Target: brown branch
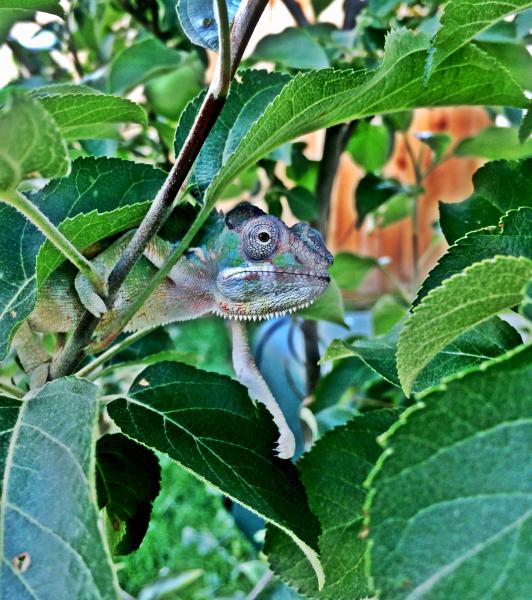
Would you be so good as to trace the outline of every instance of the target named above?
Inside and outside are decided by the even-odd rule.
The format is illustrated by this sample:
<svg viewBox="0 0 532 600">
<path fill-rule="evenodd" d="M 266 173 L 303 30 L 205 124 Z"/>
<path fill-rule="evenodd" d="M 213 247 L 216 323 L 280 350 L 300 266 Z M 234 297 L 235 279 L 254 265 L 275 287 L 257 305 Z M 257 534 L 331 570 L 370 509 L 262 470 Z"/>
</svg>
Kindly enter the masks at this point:
<svg viewBox="0 0 532 600">
<path fill-rule="evenodd" d="M 109 276 L 109 293 L 106 299 L 107 306 L 111 307 L 122 284 L 150 241 L 170 215 L 174 201 L 181 189 L 205 141 L 216 121 L 225 103 L 229 84 L 228 75 L 232 76 L 236 70 L 247 43 L 259 18 L 267 4 L 268 0 L 247 0 L 242 3 L 236 16 L 230 40 L 232 62 L 230 70 L 221 60 L 227 53 L 222 49 L 220 53 L 217 76 L 215 76 L 192 127 L 174 164 L 145 217 L 132 238 L 130 243 Z M 80 320 L 74 332 L 61 353 L 52 364 L 50 375 L 52 379 L 67 375 L 75 369 L 99 322 L 92 314 L 86 311 Z M 222 31 L 219 36 L 221 46 L 227 37 Z M 220 2 L 218 7 L 225 6 L 225 2 Z"/>
<path fill-rule="evenodd" d="M 309 22 L 299 4 L 297 0 L 283 0 L 283 2 L 290 13 L 299 27 L 303 27 L 309 25 Z"/>
</svg>

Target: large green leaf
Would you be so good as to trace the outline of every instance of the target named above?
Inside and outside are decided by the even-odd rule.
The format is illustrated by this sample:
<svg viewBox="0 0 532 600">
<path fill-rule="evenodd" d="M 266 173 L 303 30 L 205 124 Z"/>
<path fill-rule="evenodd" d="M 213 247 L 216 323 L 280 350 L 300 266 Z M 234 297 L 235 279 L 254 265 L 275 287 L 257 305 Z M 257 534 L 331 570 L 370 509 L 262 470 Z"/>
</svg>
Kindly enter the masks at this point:
<svg viewBox="0 0 532 600">
<path fill-rule="evenodd" d="M 130 205 L 154 198 L 165 178 L 165 173 L 150 166 L 116 159 L 100 158 L 85 158 L 74 161 L 71 174 L 67 177 L 50 182 L 44 189 L 33 195 L 31 199 L 48 217 L 54 224 L 58 224 L 81 213 L 90 213 L 95 210 L 103 212 Z M 37 292 L 36 279 L 36 258 L 44 239 L 41 233 L 14 209 L 0 203 L 0 221 L 3 226 L 0 245 L 0 360 L 6 355 L 10 339 L 17 327 L 30 313 L 34 306 Z M 57 262 L 57 256 L 43 263 L 43 273 Z M 91 222 L 95 214 L 81 218 L 83 223 Z M 69 225 L 65 223 L 65 230 L 72 231 Z M 83 228 L 80 233 L 87 234 Z"/>
<path fill-rule="evenodd" d="M 413 392 L 419 392 L 427 388 L 438 384 L 441 380 L 465 369 L 479 364 L 490 358 L 494 358 L 521 344 L 522 340 L 517 331 L 506 322 L 495 316 L 460 335 L 434 356 L 429 362 L 416 376 L 412 388 Z M 396 365 L 397 344 L 402 325 L 397 325 L 385 336 L 357 340 L 350 345 L 344 343 L 344 349 L 361 358 L 366 364 L 391 383 L 400 386 Z"/>
<path fill-rule="evenodd" d="M 74 378 L 65 378 L 48 384 L 19 403 L 16 422 L 13 423 L 14 401 L 0 398 L 0 413 L 2 436 L 1 456 L 3 487 L 0 505 L 0 543 L 2 559 L 0 570 L 0 587 L 3 598 L 55 600 L 78 598 L 116 599 L 115 583 L 111 564 L 98 527 L 93 478 L 93 434 L 98 412 L 96 397 L 97 387 L 88 382 Z M 8 413 L 7 432 L 4 422 Z"/>
<path fill-rule="evenodd" d="M 530 442 L 532 435 L 532 397 L 530 393 L 532 374 L 532 348 L 521 347 L 471 372 L 458 377 L 424 396 L 422 402 L 407 412 L 385 437 L 386 453 L 373 472 L 369 502 L 370 568 L 378 598 L 483 599 L 527 598 L 530 594 L 529 561 L 531 553 L 532 481 L 528 474 L 532 469 Z"/>
<path fill-rule="evenodd" d="M 296 27 L 288 27 L 281 32 L 263 37 L 257 45 L 254 51 L 254 59 L 274 62 L 286 67 L 296 69 L 316 69 L 330 67 L 330 61 L 325 50 L 306 28 Z"/>
<path fill-rule="evenodd" d="M 0 8 L 0 14 L 4 11 L 16 9 L 19 10 L 40 11 L 54 14 L 63 18 L 64 12 L 58 0 L 2 0 Z"/>
<path fill-rule="evenodd" d="M 446 279 L 441 286 L 432 290 L 413 311 L 412 315 L 406 322 L 400 335 L 397 354 L 397 370 L 404 391 L 408 395 L 417 376 L 433 357 L 456 337 L 470 328 L 504 310 L 519 304 L 523 298 L 525 286 L 532 276 L 532 260 L 522 257 L 498 256 L 492 259 L 486 259 L 467 268 L 461 273 Z"/>
<path fill-rule="evenodd" d="M 202 148 L 194 167 L 194 183 L 200 196 L 204 193 L 213 178 L 233 153 L 243 137 L 257 118 L 278 95 L 289 80 L 288 76 L 278 73 L 270 73 L 260 70 L 246 70 L 241 75 L 241 83 L 233 82 L 227 101 L 221 114 Z M 202 94 L 191 102 L 181 117 L 175 136 L 174 145 L 177 156 L 191 128 L 203 98 Z"/>
<path fill-rule="evenodd" d="M 437 287 L 446 279 L 461 272 L 467 267 L 476 262 L 499 255 L 514 256 L 524 256 L 532 259 L 532 208 L 523 207 L 517 210 L 512 210 L 502 217 L 497 226 L 491 226 L 468 233 L 451 246 L 431 271 L 423 283 L 413 304 L 418 304 L 427 294 L 430 290 Z"/>
<path fill-rule="evenodd" d="M 105 508 L 110 527 L 117 539 L 114 549 L 115 554 L 127 554 L 137 549 L 140 545 L 148 528 L 153 502 L 159 493 L 161 471 L 158 460 L 153 451 L 119 433 L 105 435 L 98 440 L 96 447 L 96 488 L 99 508 Z"/>
<path fill-rule="evenodd" d="M 66 145 L 56 123 L 49 113 L 35 100 L 18 93 L 9 96 L 6 107 L 0 114 L 0 190 L 5 190 L 16 187 L 23 178 L 39 175 L 47 178 L 65 175 L 70 167 Z"/>
<path fill-rule="evenodd" d="M 532 156 L 532 139 L 520 144 L 518 137 L 518 129 L 510 127 L 489 127 L 484 129 L 475 136 L 469 137 L 462 140 L 458 143 L 454 150 L 454 154 L 458 156 L 474 156 L 486 158 L 490 160 L 495 160 L 504 159 L 515 160 Z"/>
<path fill-rule="evenodd" d="M 273 451 L 278 432 L 263 408 L 255 408 L 244 387 L 228 377 L 204 371 L 179 363 L 160 363 L 146 369 L 138 377 L 125 398 L 113 401 L 108 406 L 109 414 L 123 432 L 144 444 L 165 453 L 196 475 L 287 533 L 303 550 L 321 582 L 322 570 L 316 553 L 319 526 L 308 505 L 304 489 L 299 480 L 296 468 L 290 462 L 275 458 Z"/>
<path fill-rule="evenodd" d="M 440 27 L 434 39 L 429 72 L 435 73 L 439 65 L 478 34 L 505 17 L 514 13 L 532 6 L 532 2 L 528 0 L 492 0 L 488 3 L 483 0 L 469 0 L 465 2 L 461 0 L 449 0 L 446 4 L 440 23 Z"/>
<path fill-rule="evenodd" d="M 174 70 L 182 66 L 186 60 L 187 54 L 168 47 L 156 38 L 150 36 L 140 40 L 116 54 L 111 63 L 109 74 L 109 90 L 113 93 L 124 93 L 141 84 L 145 83 L 151 79 Z"/>
<path fill-rule="evenodd" d="M 473 46 L 466 46 L 455 53 L 435 70 L 428 86 L 423 84 L 423 73 L 429 41 L 425 34 L 397 29 L 388 35 L 382 66 L 374 72 L 326 69 L 300 74 L 287 84 L 282 91 L 260 116 L 256 113 L 247 125 L 255 121 L 234 151 L 226 156 L 221 170 L 213 180 L 207 193 L 207 204 L 212 203 L 231 180 L 279 145 L 305 133 L 343 122 L 376 114 L 403 111 L 415 107 L 463 104 L 487 104 L 525 107 L 528 102 L 519 87 L 496 61 Z"/>
<path fill-rule="evenodd" d="M 69 140 L 113 137 L 115 125 L 121 123 L 133 123 L 146 124 L 146 115 L 142 107 L 126 99 L 115 96 L 95 93 L 74 93 L 66 94 L 58 93 L 40 97 L 39 101 L 53 117 L 64 137 Z"/>
<path fill-rule="evenodd" d="M 476 172 L 473 177 L 474 193 L 470 198 L 460 203 L 452 204 L 440 203 L 440 222 L 447 241 L 452 244 L 458 239 L 464 236 L 467 232 L 491 225 L 497 225 L 500 219 L 507 211 L 524 206 L 532 207 L 532 159 L 517 161 L 498 161 L 487 164 Z"/>
<path fill-rule="evenodd" d="M 310 452 L 304 455 L 298 466 L 308 496 L 311 508 L 320 520 L 322 531 L 319 541 L 320 553 L 325 572 L 326 582 L 322 592 L 318 592 L 312 572 L 299 549 L 282 531 L 268 526 L 265 547 L 265 551 L 274 572 L 310 598 L 344 600 L 348 598 L 362 598 L 368 594 L 367 581 L 364 571 L 364 558 L 367 548 L 365 536 L 361 534 L 363 527 L 363 510 L 366 494 L 363 484 L 382 451 L 375 439 L 388 429 L 396 420 L 398 412 L 388 410 L 379 410 L 355 417 L 348 423 L 329 432 L 314 445 Z"/>
</svg>

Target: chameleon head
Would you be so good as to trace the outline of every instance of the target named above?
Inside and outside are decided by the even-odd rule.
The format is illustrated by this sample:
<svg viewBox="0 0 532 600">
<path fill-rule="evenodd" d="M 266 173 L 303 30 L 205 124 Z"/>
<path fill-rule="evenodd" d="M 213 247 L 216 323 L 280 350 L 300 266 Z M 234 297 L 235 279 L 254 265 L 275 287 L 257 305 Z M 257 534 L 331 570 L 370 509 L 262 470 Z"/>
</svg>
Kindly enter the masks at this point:
<svg viewBox="0 0 532 600">
<path fill-rule="evenodd" d="M 266 319 L 292 312 L 310 304 L 322 294 L 329 282 L 328 268 L 332 263 L 332 256 L 326 247 L 320 234 L 305 223 L 300 223 L 290 228 L 280 220 L 247 203 L 242 203 L 226 215 L 224 230 L 221 240 L 215 296 L 219 316 L 246 319 Z"/>
</svg>

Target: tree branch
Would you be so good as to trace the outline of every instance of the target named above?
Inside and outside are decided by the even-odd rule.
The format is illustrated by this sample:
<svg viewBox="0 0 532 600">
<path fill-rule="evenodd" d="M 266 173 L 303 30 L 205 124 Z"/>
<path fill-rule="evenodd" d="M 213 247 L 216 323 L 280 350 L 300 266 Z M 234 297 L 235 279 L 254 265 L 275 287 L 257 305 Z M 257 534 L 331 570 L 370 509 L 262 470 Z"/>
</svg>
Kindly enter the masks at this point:
<svg viewBox="0 0 532 600">
<path fill-rule="evenodd" d="M 171 213 L 173 203 L 181 189 L 205 141 L 216 121 L 225 103 L 226 97 L 223 87 L 227 81 L 227 58 L 225 53 L 223 61 L 220 51 L 217 69 L 220 75 L 214 78 L 192 127 L 174 164 L 145 217 L 132 238 L 130 243 L 109 276 L 109 292 L 105 303 L 111 308 L 119 289 L 134 265 L 142 255 L 151 238 L 155 235 Z M 88 312 L 85 312 L 62 352 L 52 364 L 50 375 L 54 378 L 63 376 L 73 371 L 98 324 L 99 320 Z M 260 16 L 267 4 L 268 0 L 245 0 L 237 13 L 230 38 L 232 62 L 230 72 L 232 76 L 235 72 L 246 45 Z M 226 49 L 227 31 L 220 36 L 220 50 Z"/>
<path fill-rule="evenodd" d="M 309 25 L 309 22 L 299 4 L 297 0 L 283 0 L 283 2 L 290 13 L 296 22 L 299 27 L 303 27 Z"/>
<path fill-rule="evenodd" d="M 362 0 L 344 0 L 344 18 L 343 29 L 347 30 L 354 29 L 356 22 L 356 18 L 366 3 Z"/>
<path fill-rule="evenodd" d="M 107 293 L 107 286 L 102 276 L 89 260 L 81 254 L 79 250 L 73 245 L 36 205 L 18 191 L 0 192 L 0 200 L 13 207 L 26 217 L 34 226 L 38 228 L 51 243 L 81 272 L 85 275 L 99 294 L 104 295 Z"/>
</svg>

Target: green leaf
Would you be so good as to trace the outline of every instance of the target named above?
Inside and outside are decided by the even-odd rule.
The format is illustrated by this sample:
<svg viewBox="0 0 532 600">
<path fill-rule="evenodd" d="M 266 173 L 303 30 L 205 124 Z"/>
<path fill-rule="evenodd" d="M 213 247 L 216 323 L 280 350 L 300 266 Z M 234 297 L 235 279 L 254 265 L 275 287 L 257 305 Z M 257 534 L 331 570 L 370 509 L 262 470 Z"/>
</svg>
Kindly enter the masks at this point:
<svg viewBox="0 0 532 600">
<path fill-rule="evenodd" d="M 532 132 L 532 110 L 528 109 L 524 115 L 520 126 L 518 135 L 520 143 L 524 144 L 530 136 Z"/>
<path fill-rule="evenodd" d="M 182 28 L 192 43 L 212 50 L 218 51 L 218 33 L 214 10 L 214 5 L 212 0 L 179 0 L 177 4 L 177 14 Z M 240 4 L 240 0 L 226 0 L 229 23 L 231 24 L 235 16 Z"/>
<path fill-rule="evenodd" d="M 16 9 L 20 10 L 39 11 L 53 14 L 63 18 L 64 12 L 58 1 L 60 0 L 2 0 L 0 8 L 0 16 L 4 10 L 5 11 Z"/>
<path fill-rule="evenodd" d="M 532 88 L 532 59 L 525 45 L 514 43 L 500 43 L 482 42 L 476 41 L 475 44 L 485 52 L 497 60 L 503 66 L 507 69 L 509 73 L 514 79 L 523 89 L 527 90 Z"/>
<path fill-rule="evenodd" d="M 154 198 L 165 178 L 165 173 L 149 165 L 107 158 L 83 158 L 73 162 L 71 174 L 67 177 L 50 182 L 44 189 L 31 196 L 31 200 L 57 225 L 68 218 L 72 218 L 81 213 L 90 213 L 95 210 L 103 212 L 137 204 L 142 201 Z M 3 233 L 0 237 L 0 360 L 6 355 L 10 339 L 17 327 L 26 319 L 33 309 L 36 299 L 36 257 L 44 241 L 42 234 L 14 209 L 0 203 L 0 221 L 3 225 Z M 57 254 L 43 250 L 43 275 L 57 264 Z M 79 225 L 89 222 L 98 215 L 93 214 L 86 217 L 80 217 Z M 92 233 L 83 227 L 79 233 L 84 236 Z M 67 223 L 64 231 L 72 232 L 72 226 Z M 88 238 L 83 236 L 84 243 Z"/>
<path fill-rule="evenodd" d="M 367 173 L 359 182 L 355 191 L 355 201 L 357 216 L 357 227 L 360 228 L 368 215 L 379 208 L 399 192 L 401 186 L 398 181 L 391 179 L 385 179 L 371 173 Z"/>
<path fill-rule="evenodd" d="M 194 176 L 192 185 L 196 188 L 197 195 L 201 198 L 213 178 L 222 166 L 235 151 L 242 138 L 257 118 L 280 92 L 289 80 L 288 76 L 278 73 L 270 73 L 260 70 L 246 70 L 240 74 L 241 78 L 241 83 L 233 81 L 226 103 L 220 117 L 213 128 L 201 150 L 194 168 Z M 182 115 L 176 130 L 174 147 L 177 155 L 181 149 L 193 123 L 203 98 L 203 93 L 192 101 Z"/>
<path fill-rule="evenodd" d="M 74 378 L 64 378 L 48 384 L 20 402 L 15 423 L 14 418 L 15 404 L 12 400 L 0 399 L 1 438 L 2 444 L 0 448 L 3 482 L 0 516 L 2 566 L 0 572 L 3 596 L 7 598 L 71 599 L 85 597 L 108 599 L 117 598 L 112 567 L 98 528 L 94 493 L 92 447 L 93 433 L 98 412 L 96 397 L 97 387 L 88 382 Z"/>
<path fill-rule="evenodd" d="M 473 183 L 475 191 L 471 197 L 460 203 L 450 204 L 440 203 L 440 224 L 447 240 L 451 245 L 468 232 L 490 225 L 497 225 L 500 219 L 507 211 L 524 206 L 532 207 L 532 158 L 520 161 L 498 161 L 486 164 L 474 174 Z"/>
<path fill-rule="evenodd" d="M 193 367 L 177 363 L 158 363 L 141 373 L 124 399 L 115 400 L 108 405 L 109 414 L 123 432 L 144 444 L 167 454 L 197 476 L 283 530 L 302 548 L 320 579 L 322 570 L 316 554 L 319 525 L 309 508 L 303 487 L 299 481 L 296 469 L 289 461 L 284 461 L 273 456 L 273 448 L 278 432 L 263 408 L 256 408 L 250 400 L 244 387 L 227 377 L 198 370 Z"/>
<path fill-rule="evenodd" d="M 470 0 L 466 3 L 460 0 L 449 0 L 446 4 L 440 23 L 440 27 L 433 41 L 431 57 L 428 62 L 427 72 L 433 76 L 439 65 L 477 35 L 505 17 L 525 8 L 532 6 L 532 2 L 528 0 L 493 0 L 487 3 L 483 0 Z"/>
<path fill-rule="evenodd" d="M 122 523 L 125 527 L 125 532 L 114 549 L 115 554 L 127 554 L 137 549 L 140 545 L 148 528 L 153 503 L 160 490 L 161 469 L 157 458 L 152 451 L 120 433 L 103 435 L 98 441 L 96 447 L 96 487 L 99 509 L 105 508 L 113 531 L 120 530 Z"/>
<path fill-rule="evenodd" d="M 325 68 L 330 66 L 330 61 L 324 49 L 319 43 L 304 27 L 289 27 L 278 33 L 265 36 L 259 42 L 254 50 L 253 57 L 258 60 L 269 61 L 279 64 L 285 67 L 304 70 Z"/>
<path fill-rule="evenodd" d="M 404 30 L 397 30 L 388 35 L 383 62 L 379 69 L 369 72 L 327 69 L 299 74 L 289 82 L 275 99 L 263 112 L 254 114 L 253 122 L 234 151 L 227 155 L 220 170 L 209 187 L 206 202 L 210 206 L 232 179 L 281 144 L 309 132 L 343 122 L 383 113 L 403 111 L 415 107 L 445 106 L 457 104 L 527 106 L 528 102 L 519 87 L 496 61 L 473 46 L 466 46 L 455 53 L 436 69 L 428 87 L 423 84 L 423 72 L 429 41 L 425 35 Z"/>
<path fill-rule="evenodd" d="M 38 175 L 47 178 L 61 176 L 67 173 L 69 168 L 69 161 L 66 145 L 56 123 L 49 113 L 36 101 L 26 96 L 19 94 L 13 94 L 8 97 L 7 104 L 4 110 L 0 112 L 0 137 L 2 143 L 0 150 L 0 190 L 5 190 L 16 187 L 22 179 Z"/>
<path fill-rule="evenodd" d="M 337 283 L 333 277 L 330 282 L 324 293 L 309 307 L 298 310 L 295 315 L 308 319 L 329 321 L 345 327 L 343 299 Z"/>
<path fill-rule="evenodd" d="M 392 142 L 387 128 L 383 125 L 373 125 L 366 121 L 362 121 L 357 124 L 354 134 L 350 138 L 347 149 L 354 161 L 366 171 L 371 172 L 379 170 L 388 160 L 392 147 Z M 359 217 L 360 221 L 364 219 Z"/>
<path fill-rule="evenodd" d="M 522 340 L 518 332 L 506 322 L 496 317 L 492 317 L 460 335 L 434 356 L 416 377 L 412 388 L 414 392 L 419 392 L 427 388 L 438 384 L 442 379 L 496 357 L 521 344 Z M 396 364 L 397 343 L 403 323 L 392 328 L 386 335 L 374 338 L 363 338 L 350 344 L 343 343 L 343 356 L 355 355 L 361 359 L 371 368 L 382 377 L 394 385 L 400 387 Z"/>
<path fill-rule="evenodd" d="M 304 221 L 312 221 L 317 217 L 318 211 L 318 205 L 316 197 L 313 193 L 306 188 L 301 186 L 297 186 L 289 190 L 285 190 L 284 194 L 288 202 L 289 207 L 294 216 L 298 219 Z"/>
<path fill-rule="evenodd" d="M 433 153 L 432 164 L 438 164 L 452 141 L 452 137 L 447 133 L 419 132 L 415 134 L 417 138 L 431 149 Z"/>
<path fill-rule="evenodd" d="M 400 321 L 406 316 L 407 310 L 404 301 L 402 302 L 395 297 L 389 294 L 384 294 L 376 301 L 371 310 L 372 326 L 373 334 L 377 336 L 385 334 L 389 331 Z"/>
<path fill-rule="evenodd" d="M 108 83 L 110 92 L 120 94 L 124 93 L 139 85 L 143 84 L 158 76 L 175 70 L 184 65 L 187 55 L 183 52 L 175 50 L 166 46 L 156 38 L 150 36 L 142 39 L 125 48 L 115 55 L 110 66 Z"/>
<path fill-rule="evenodd" d="M 65 219 L 58 228 L 78 249 L 84 250 L 94 243 L 135 227 L 141 222 L 151 204 L 149 200 L 148 201 L 121 207 L 109 212 L 101 212 L 94 210 L 88 213 L 79 213 L 74 217 Z M 54 270 L 58 268 L 67 258 L 47 239 L 38 251 L 36 267 L 37 283 L 38 290 Z"/>
<path fill-rule="evenodd" d="M 404 393 L 409 395 L 416 377 L 435 355 L 456 337 L 470 328 L 503 310 L 513 307 L 522 301 L 525 286 L 532 275 L 532 261 L 523 257 L 499 256 L 492 259 L 486 259 L 467 268 L 461 273 L 446 279 L 441 286 L 433 290 L 415 307 L 411 316 L 407 321 L 400 335 L 397 354 L 397 369 Z"/>
<path fill-rule="evenodd" d="M 385 437 L 386 451 L 370 476 L 371 489 L 369 497 L 370 567 L 375 595 L 384 598 L 419 598 L 444 599 L 453 597 L 468 598 L 527 598 L 530 588 L 527 565 L 532 550 L 529 533 L 532 514 L 530 499 L 530 479 L 522 476 L 532 469 L 530 446 L 532 431 L 532 406 L 530 392 L 532 373 L 532 348 L 523 346 L 470 372 L 461 375 L 423 397 L 423 401 L 405 413 Z"/>
<path fill-rule="evenodd" d="M 517 210 L 511 210 L 502 217 L 498 226 L 492 226 L 468 233 L 451 247 L 432 270 L 424 281 L 413 304 L 418 304 L 431 290 L 441 285 L 443 281 L 452 276 L 461 272 L 467 267 L 482 260 L 496 256 L 524 256 L 532 259 L 532 208 L 523 207 Z"/>
<path fill-rule="evenodd" d="M 489 127 L 484 129 L 479 133 L 472 137 L 466 138 L 460 141 L 454 149 L 454 153 L 458 156 L 475 156 L 485 158 L 492 160 L 506 159 L 515 160 L 532 156 L 532 139 L 520 144 L 518 137 L 518 129 L 509 127 Z"/>
<path fill-rule="evenodd" d="M 375 212 L 376 223 L 378 227 L 383 228 L 398 221 L 411 216 L 413 211 L 414 201 L 412 196 L 410 193 L 400 192 L 393 196 L 385 203 L 378 208 Z"/>
<path fill-rule="evenodd" d="M 312 2 L 312 6 L 316 16 L 320 14 L 324 10 L 331 4 L 333 0 L 311 0 Z"/>
<path fill-rule="evenodd" d="M 147 125 L 146 115 L 142 107 L 126 99 L 115 96 L 95 93 L 84 94 L 79 92 L 74 94 L 52 94 L 38 98 L 40 102 L 54 118 L 61 132 L 67 140 L 105 138 L 114 137 L 114 125 L 121 123 L 138 123 L 142 125 Z"/>
<path fill-rule="evenodd" d="M 377 260 L 372 257 L 365 257 L 345 252 L 341 252 L 334 257 L 334 262 L 329 271 L 331 275 L 336 281 L 341 289 L 352 291 L 356 290 L 371 270 L 378 266 Z"/>
<path fill-rule="evenodd" d="M 382 451 L 375 439 L 393 424 L 397 416 L 397 411 L 379 410 L 352 418 L 347 424 L 325 434 L 301 460 L 298 464 L 302 479 L 308 494 L 311 508 L 320 520 L 322 531 L 319 542 L 326 580 L 324 589 L 319 594 L 312 575 L 299 550 L 282 532 L 268 526 L 265 545 L 265 552 L 274 571 L 298 590 L 310 598 L 328 599 L 361 598 L 368 595 L 367 581 L 364 571 L 364 559 L 367 549 L 367 543 L 363 533 L 363 506 L 367 496 L 363 484 Z"/>
</svg>

